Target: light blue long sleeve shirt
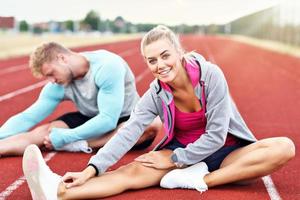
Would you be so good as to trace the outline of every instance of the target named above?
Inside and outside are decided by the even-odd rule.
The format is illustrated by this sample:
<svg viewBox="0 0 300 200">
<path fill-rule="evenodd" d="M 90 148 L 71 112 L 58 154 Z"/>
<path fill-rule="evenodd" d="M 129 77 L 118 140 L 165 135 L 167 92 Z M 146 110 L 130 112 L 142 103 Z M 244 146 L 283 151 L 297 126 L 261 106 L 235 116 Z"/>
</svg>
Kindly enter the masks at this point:
<svg viewBox="0 0 300 200">
<path fill-rule="evenodd" d="M 92 118 L 85 123 L 73 129 L 61 128 L 52 128 L 50 135 L 50 139 L 55 149 L 62 147 L 66 144 L 80 140 L 99 137 L 116 128 L 118 119 L 123 116 L 129 115 L 132 109 L 139 98 L 135 86 L 134 76 L 125 61 L 120 57 L 110 52 L 103 50 L 81 53 L 86 57 L 90 64 L 89 72 L 82 79 L 74 81 L 66 87 L 57 84 L 49 83 L 44 87 L 38 99 L 34 104 L 24 111 L 10 118 L 0 129 L 0 138 L 4 138 L 27 131 L 52 113 L 59 103 L 64 100 L 70 100 L 74 102 L 81 113 Z"/>
</svg>

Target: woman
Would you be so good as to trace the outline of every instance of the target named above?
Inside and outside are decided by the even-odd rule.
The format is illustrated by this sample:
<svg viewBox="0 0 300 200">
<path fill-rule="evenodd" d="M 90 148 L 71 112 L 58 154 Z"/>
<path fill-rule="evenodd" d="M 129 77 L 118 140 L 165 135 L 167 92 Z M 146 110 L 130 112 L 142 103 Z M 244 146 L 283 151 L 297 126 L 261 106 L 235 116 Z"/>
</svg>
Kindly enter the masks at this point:
<svg viewBox="0 0 300 200">
<path fill-rule="evenodd" d="M 145 35 L 141 43 L 142 54 L 150 70 L 156 78 L 133 110 L 130 118 L 112 139 L 90 159 L 88 167 L 81 172 L 75 173 L 67 173 L 62 179 L 63 181 L 72 180 L 71 184 L 60 182 L 60 178 L 46 166 L 38 149 L 34 146 L 29 146 L 24 154 L 23 167 L 33 197 L 37 199 L 81 199 L 106 197 L 120 193 L 130 189 L 139 189 L 157 185 L 167 188 L 183 188 L 196 189 L 201 192 L 218 185 L 257 178 L 269 174 L 283 166 L 286 162 L 295 156 L 295 148 L 293 143 L 290 139 L 283 137 L 265 139 L 257 141 L 244 122 L 230 96 L 225 78 L 221 70 L 215 65 L 205 61 L 203 57 L 196 53 L 184 53 L 178 39 L 172 31 L 164 26 L 157 26 Z M 164 124 L 166 136 L 157 146 L 155 150 L 140 156 L 133 162 L 114 171 L 104 172 L 111 166 L 119 160 L 137 141 L 145 128 L 156 116 L 160 116 Z M 45 183 L 47 179 L 47 188 Z"/>
</svg>

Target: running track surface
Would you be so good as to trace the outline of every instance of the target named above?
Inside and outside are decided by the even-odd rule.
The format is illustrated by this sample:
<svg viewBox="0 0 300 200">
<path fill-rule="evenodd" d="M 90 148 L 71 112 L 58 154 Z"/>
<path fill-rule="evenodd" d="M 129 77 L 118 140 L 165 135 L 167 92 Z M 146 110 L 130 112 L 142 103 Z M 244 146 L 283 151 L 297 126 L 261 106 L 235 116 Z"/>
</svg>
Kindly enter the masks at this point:
<svg viewBox="0 0 300 200">
<path fill-rule="evenodd" d="M 297 147 L 300 141 L 299 133 L 300 127 L 300 117 L 299 113 L 300 105 L 300 59 L 298 58 L 269 51 L 227 39 L 210 36 L 189 35 L 182 38 L 185 49 L 198 51 L 207 59 L 219 65 L 222 69 L 227 79 L 232 96 L 246 122 L 258 139 L 275 136 L 288 136 L 294 141 Z M 213 188 L 203 194 L 190 190 L 167 190 L 155 187 L 137 191 L 128 191 L 120 195 L 108 198 L 117 200 L 124 199 L 205 199 L 209 200 L 232 199 L 284 199 L 293 200 L 300 199 L 300 158 L 297 156 L 287 165 L 264 180 L 260 179 L 246 186 L 229 185 Z M 0 124 L 4 123 L 6 119 L 29 106 L 37 97 L 41 88 L 42 80 L 37 80 L 32 77 L 27 67 L 28 57 L 19 57 L 14 59 L 0 60 Z M 137 78 L 137 85 L 140 95 L 145 92 L 153 78 L 139 53 L 139 39 L 124 42 L 78 48 L 73 50 L 78 51 L 105 49 L 112 51 L 120 55 L 128 62 Z M 31 199 L 28 187 L 22 176 L 21 157 L 0 158 L 0 200 L 8 199 L 15 200 Z M 49 165 L 53 171 L 61 175 L 68 171 L 79 171 L 85 167 L 90 155 L 82 153 L 72 153 L 62 152 L 56 153 L 44 152 Z M 45 120 L 51 120 L 65 112 L 75 110 L 74 106 L 69 102 L 61 104 L 55 113 Z M 109 170 L 118 168 L 118 167 L 131 161 L 140 154 L 147 151 L 140 151 L 130 152 Z M 296 155 L 300 151 L 296 148 Z"/>
</svg>

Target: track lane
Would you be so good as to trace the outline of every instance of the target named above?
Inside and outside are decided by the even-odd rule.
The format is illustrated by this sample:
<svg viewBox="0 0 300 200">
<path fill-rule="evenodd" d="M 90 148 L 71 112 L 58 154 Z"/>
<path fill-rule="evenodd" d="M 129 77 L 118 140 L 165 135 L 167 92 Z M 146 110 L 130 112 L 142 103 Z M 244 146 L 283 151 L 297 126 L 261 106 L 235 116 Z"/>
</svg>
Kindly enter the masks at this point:
<svg viewBox="0 0 300 200">
<path fill-rule="evenodd" d="M 254 47 L 214 37 L 203 37 L 193 36 L 192 41 L 187 36 L 184 41 L 190 43 L 186 45 L 205 55 L 205 57 L 209 57 L 201 43 L 205 43 L 224 72 L 228 82 L 233 97 L 248 125 L 258 138 L 280 135 L 286 135 L 290 137 L 298 144 L 300 139 L 296 131 L 300 130 L 299 123 L 299 116 L 296 108 L 299 108 L 298 100 L 300 96 L 299 91 L 299 86 L 296 79 L 290 78 L 297 75 L 300 64 L 299 59 L 279 54 Z M 164 197 L 164 199 L 203 199 L 270 199 L 261 180 L 247 186 L 221 186 L 201 195 L 195 191 L 177 190 L 163 190 L 155 187 L 145 190 L 128 192 L 108 199 L 124 199 L 125 197 L 129 199 L 156 199 Z M 272 174 L 272 177 L 279 192 L 283 199 L 298 199 L 300 190 L 298 181 L 299 177 L 299 160 L 297 157 L 284 168 Z M 61 161 L 74 154 L 70 154 L 60 155 L 55 157 L 56 163 L 50 161 L 50 166 L 63 174 L 63 170 L 69 167 L 57 167 L 62 165 Z M 24 197 L 30 197 L 27 188 L 23 185 L 18 191 L 13 193 L 9 199 L 24 199 Z M 126 58 L 130 65 L 136 67 L 145 66 L 140 56 L 132 56 L 132 58 Z M 143 92 L 148 88 L 148 84 L 152 79 L 150 72 L 145 78 L 142 85 L 138 86 L 139 92 Z M 78 166 L 74 166 L 75 171 L 80 170 L 85 166 L 88 155 L 83 155 L 82 162 Z M 136 155 L 131 152 L 128 156 L 118 163 L 115 167 L 128 162 Z M 200 42 L 195 44 L 195 39 Z"/>
</svg>

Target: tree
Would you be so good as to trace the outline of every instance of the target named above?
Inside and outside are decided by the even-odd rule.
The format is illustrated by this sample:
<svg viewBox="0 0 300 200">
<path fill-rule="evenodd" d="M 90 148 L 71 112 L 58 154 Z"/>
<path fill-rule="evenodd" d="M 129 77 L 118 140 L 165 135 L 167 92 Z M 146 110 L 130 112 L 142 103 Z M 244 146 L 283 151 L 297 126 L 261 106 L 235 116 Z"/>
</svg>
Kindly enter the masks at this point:
<svg viewBox="0 0 300 200">
<path fill-rule="evenodd" d="M 27 32 L 29 28 L 29 27 L 28 23 L 24 20 L 22 20 L 21 22 L 20 20 L 19 31 L 22 32 Z"/>
<path fill-rule="evenodd" d="M 66 21 L 65 22 L 65 26 L 67 30 L 74 32 L 74 22 L 72 20 L 68 20 Z"/>
<path fill-rule="evenodd" d="M 113 26 L 112 29 L 114 30 L 111 30 L 115 33 L 118 33 L 125 32 L 125 27 L 126 23 L 124 19 L 120 16 L 118 16 L 118 18 L 117 16 L 113 22 Z"/>
<path fill-rule="evenodd" d="M 99 14 L 95 11 L 93 11 L 93 10 L 89 12 L 86 16 L 82 22 L 84 24 L 89 26 L 91 30 L 99 30 L 100 24 L 101 22 Z"/>
</svg>

